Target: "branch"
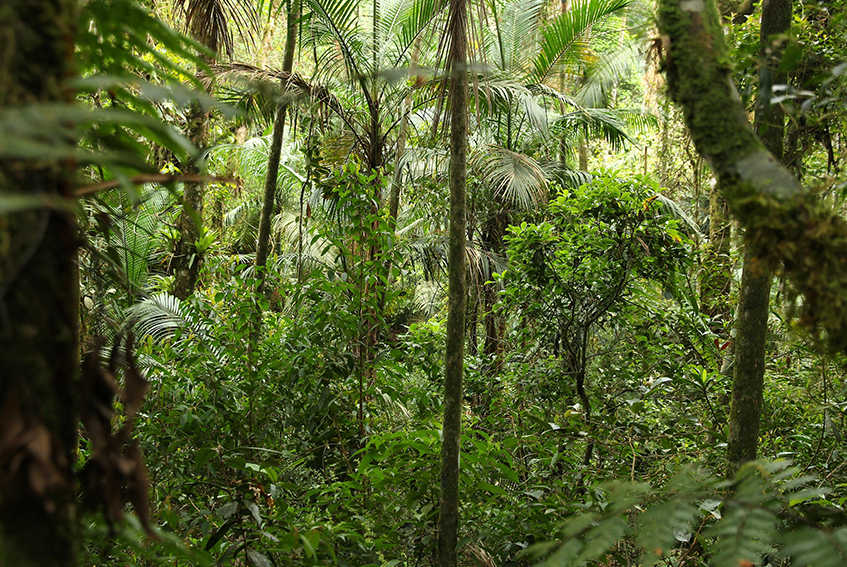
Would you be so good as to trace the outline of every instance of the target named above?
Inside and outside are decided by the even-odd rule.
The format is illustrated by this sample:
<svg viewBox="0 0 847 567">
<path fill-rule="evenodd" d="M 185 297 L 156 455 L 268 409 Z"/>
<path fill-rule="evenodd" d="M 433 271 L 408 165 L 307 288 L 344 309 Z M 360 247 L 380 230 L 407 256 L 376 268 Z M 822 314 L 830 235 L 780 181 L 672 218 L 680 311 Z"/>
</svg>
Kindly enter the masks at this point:
<svg viewBox="0 0 847 567">
<path fill-rule="evenodd" d="M 792 299 L 803 297 L 797 308 L 801 325 L 812 334 L 819 346 L 834 351 L 847 351 L 847 253 L 847 224 L 810 194 L 795 177 L 772 157 L 752 131 L 743 106 L 732 82 L 728 59 L 718 15 L 712 0 L 659 0 L 661 40 L 665 53 L 664 63 L 671 97 L 681 106 L 695 147 L 711 166 L 732 213 L 745 227 L 747 246 L 766 261 L 770 269 L 782 269 L 790 282 Z"/>
</svg>

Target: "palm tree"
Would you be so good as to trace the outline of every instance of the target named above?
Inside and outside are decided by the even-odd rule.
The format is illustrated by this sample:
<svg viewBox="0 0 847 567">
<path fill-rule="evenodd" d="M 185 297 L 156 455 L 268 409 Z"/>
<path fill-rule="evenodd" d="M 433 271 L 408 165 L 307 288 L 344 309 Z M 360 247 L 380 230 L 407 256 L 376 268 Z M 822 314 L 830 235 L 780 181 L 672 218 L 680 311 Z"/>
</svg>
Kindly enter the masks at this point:
<svg viewBox="0 0 847 567">
<path fill-rule="evenodd" d="M 492 71 L 479 79 L 477 102 L 481 120 L 474 138 L 478 145 L 471 153 L 470 164 L 481 184 L 482 193 L 474 196 L 471 217 L 480 220 L 479 228 L 471 227 L 471 240 L 476 232 L 480 245 L 491 254 L 502 256 L 504 252 L 503 238 L 515 210 L 532 208 L 546 200 L 548 178 L 557 178 L 565 184 L 582 184 L 588 177 L 566 167 L 563 160 L 550 157 L 578 140 L 599 136 L 616 148 L 630 140 L 625 130 L 631 126 L 643 126 L 649 121 L 640 113 L 592 107 L 598 102 L 597 92 L 605 79 L 615 79 L 614 72 L 623 68 L 631 49 L 614 50 L 601 58 L 591 51 L 591 42 L 602 38 L 604 33 L 618 29 L 617 19 L 633 4 L 633 0 L 587 0 L 575 3 L 548 23 L 544 22 L 544 2 L 540 0 L 514 0 L 501 3 L 489 2 L 494 19 L 483 38 L 484 56 Z M 485 341 L 483 351 L 494 373 L 500 368 L 504 322 L 495 312 L 498 296 L 496 284 L 489 281 L 483 287 Z M 571 78 L 573 95 L 558 89 L 569 85 L 559 79 L 564 76 Z"/>
<path fill-rule="evenodd" d="M 191 35 L 210 50 L 214 58 L 222 54 L 231 59 L 235 52 L 234 29 L 245 39 L 249 39 L 248 30 L 257 28 L 256 16 L 251 0 L 188 0 L 184 3 L 186 27 Z M 193 293 L 203 258 L 203 251 L 194 246 L 201 236 L 204 193 L 204 185 L 200 183 L 186 182 L 183 189 L 183 207 L 178 222 L 180 236 L 176 246 L 172 267 L 174 275 L 173 294 L 183 300 Z M 185 116 L 187 135 L 196 148 L 202 148 L 206 145 L 209 120 L 209 113 L 198 102 L 190 106 Z M 183 174 L 197 174 L 201 166 L 195 159 L 182 163 Z"/>
<path fill-rule="evenodd" d="M 441 457 L 441 489 L 438 528 L 437 567 L 456 567 L 459 520 L 459 464 L 463 387 L 466 284 L 465 247 L 467 214 L 466 199 L 468 134 L 467 114 L 468 102 L 468 29 L 467 0 L 450 0 L 447 24 L 443 41 L 447 48 L 447 68 L 449 75 L 450 131 L 450 210 L 448 284 L 448 316 L 446 330 L 444 406 Z"/>
</svg>

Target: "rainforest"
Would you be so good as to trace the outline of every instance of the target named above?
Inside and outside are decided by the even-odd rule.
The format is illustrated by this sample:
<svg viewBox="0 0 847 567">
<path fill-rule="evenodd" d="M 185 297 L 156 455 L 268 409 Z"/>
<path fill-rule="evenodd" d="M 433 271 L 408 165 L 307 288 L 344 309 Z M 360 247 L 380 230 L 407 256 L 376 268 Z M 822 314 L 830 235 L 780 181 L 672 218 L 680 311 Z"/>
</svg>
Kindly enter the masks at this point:
<svg viewBox="0 0 847 567">
<path fill-rule="evenodd" d="M 284 567 L 549 567 L 590 566 L 841 567 L 847 564 L 847 172 L 847 25 L 844 0 L 6 0 L 0 4 L 0 567 Z"/>
</svg>

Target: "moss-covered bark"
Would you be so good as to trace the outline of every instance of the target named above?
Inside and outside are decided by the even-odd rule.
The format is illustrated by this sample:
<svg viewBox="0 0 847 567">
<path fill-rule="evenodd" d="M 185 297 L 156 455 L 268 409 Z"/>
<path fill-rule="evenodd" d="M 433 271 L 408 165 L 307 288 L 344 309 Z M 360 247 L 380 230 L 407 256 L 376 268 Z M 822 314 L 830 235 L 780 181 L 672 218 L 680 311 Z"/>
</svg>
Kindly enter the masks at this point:
<svg viewBox="0 0 847 567">
<path fill-rule="evenodd" d="M 748 247 L 745 251 L 738 309 L 738 320 L 736 328 L 735 359 L 727 454 L 727 473 L 732 477 L 742 463 L 756 458 L 762 405 L 769 300 L 772 275 L 753 249 Z M 786 33 L 790 30 L 792 11 L 792 0 L 766 0 L 763 5 L 760 35 L 760 69 L 755 124 L 756 131 L 766 147 L 775 158 L 783 162 L 784 113 L 779 105 L 770 105 L 773 85 L 785 83 L 786 75 L 778 71 L 778 63 L 771 52 L 771 41 L 773 36 Z"/>
<path fill-rule="evenodd" d="M 665 67 L 671 96 L 681 106 L 693 140 L 698 150 L 711 165 L 732 213 L 746 230 L 747 243 L 760 252 L 762 260 L 769 269 L 783 268 L 794 294 L 804 296 L 798 310 L 800 322 L 829 349 L 838 351 L 847 349 L 847 256 L 843 252 L 847 246 L 847 224 L 806 192 L 792 174 L 779 164 L 756 137 L 747 121 L 743 106 L 731 81 L 729 65 L 718 16 L 712 0 L 661 0 L 659 8 L 662 39 L 665 49 Z"/>
<path fill-rule="evenodd" d="M 745 256 L 740 292 L 736 333 L 736 353 L 729 424 L 727 455 L 727 468 L 729 476 L 733 476 L 742 463 L 756 458 L 762 405 L 765 353 L 771 273 L 754 254 Z"/>
<path fill-rule="evenodd" d="M 75 565 L 78 550 L 72 458 L 76 447 L 77 416 L 74 400 L 75 379 L 78 367 L 77 340 L 77 237 L 75 220 L 69 213 L 42 209 L 0 217 L 0 438 L 0 567 L 62 567 Z M 15 112 L 15 108 L 30 104 L 65 102 L 73 97 L 65 82 L 73 76 L 72 60 L 76 1 L 72 0 L 8 0 L 0 5 L 0 45 L 4 54 L 0 59 L 0 112 Z M 73 169 L 70 163 L 0 160 L 0 194 L 51 194 L 71 198 Z"/>
<path fill-rule="evenodd" d="M 447 334 L 445 356 L 445 380 L 441 459 L 441 491 L 438 526 L 437 567 L 456 567 L 459 520 L 459 466 L 463 379 L 466 291 L 466 231 L 467 133 L 468 78 L 467 71 L 467 11 L 466 0 L 450 0 L 448 31 L 450 39 L 449 55 L 450 79 L 449 87 L 450 103 L 450 211 Z"/>
</svg>

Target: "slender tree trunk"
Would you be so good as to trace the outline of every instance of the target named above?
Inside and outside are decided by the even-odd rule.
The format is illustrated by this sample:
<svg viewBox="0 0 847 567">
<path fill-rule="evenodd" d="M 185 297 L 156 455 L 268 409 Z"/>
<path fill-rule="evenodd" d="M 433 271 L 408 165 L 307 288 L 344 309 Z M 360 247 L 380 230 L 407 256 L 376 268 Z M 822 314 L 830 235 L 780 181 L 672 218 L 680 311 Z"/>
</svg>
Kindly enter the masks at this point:
<svg viewBox="0 0 847 567">
<path fill-rule="evenodd" d="M 711 189 L 709 212 L 710 216 L 709 229 L 709 238 L 700 279 L 700 311 L 712 319 L 711 329 L 715 334 L 723 334 L 724 325 L 730 318 L 731 311 L 730 300 L 730 294 L 732 285 L 730 249 L 731 229 L 728 207 L 717 186 Z"/>
<path fill-rule="evenodd" d="M 194 292 L 202 260 L 202 252 L 197 249 L 195 244 L 201 235 L 204 194 L 204 187 L 203 183 L 185 182 L 183 188 L 183 206 L 178 222 L 180 236 L 173 261 L 174 284 L 173 295 L 184 300 Z M 188 137 L 196 147 L 201 148 L 205 145 L 209 116 L 196 102 L 187 113 L 187 125 Z M 183 164 L 183 174 L 196 174 L 200 172 L 196 161 Z"/>
<path fill-rule="evenodd" d="M 772 156 L 750 128 L 744 108 L 729 76 L 726 47 L 713 0 L 659 0 L 660 25 L 666 57 L 665 65 L 671 97 L 681 106 L 695 146 L 712 167 L 731 210 L 745 229 L 746 244 L 758 253 L 770 270 L 781 266 L 787 278 L 791 294 L 804 297 L 796 306 L 798 321 L 817 341 L 818 348 L 837 352 L 847 349 L 847 258 L 843 253 L 847 240 L 847 223 L 803 187 L 795 177 Z"/>
<path fill-rule="evenodd" d="M 268 160 L 266 177 L 263 190 L 263 202 L 260 217 L 257 246 L 255 260 L 256 276 L 259 280 L 257 292 L 262 293 L 265 280 L 265 271 L 270 245 L 270 236 L 272 220 L 274 213 L 276 198 L 278 177 L 286 109 L 284 105 L 280 105 L 277 110 L 272 131 L 272 137 Z"/>
<path fill-rule="evenodd" d="M 459 465 L 461 420 L 463 396 L 462 389 L 464 348 L 466 285 L 466 195 L 467 168 L 467 118 L 468 92 L 467 55 L 467 8 L 465 0 L 450 0 L 448 27 L 450 35 L 449 61 L 450 75 L 449 91 L 450 99 L 450 141 L 451 149 L 450 172 L 450 228 L 448 313 L 446 350 L 444 408 L 441 459 L 441 494 L 438 527 L 437 567 L 456 567 L 459 520 Z"/>
<path fill-rule="evenodd" d="M 77 229 L 75 217 L 68 211 L 41 209 L 5 215 L 0 223 L 0 236 L 5 252 L 0 259 L 0 567 L 68 567 L 76 565 L 79 550 L 75 500 L 76 492 L 72 466 L 76 448 L 78 415 L 74 399 L 78 359 L 78 326 Z M 71 102 L 74 96 L 65 82 L 75 74 L 72 63 L 76 1 L 72 0 L 7 0 L 0 8 L 0 34 L 4 55 L 0 60 L 0 111 L 12 112 L 28 104 Z M 73 198 L 74 164 L 46 161 L 33 162 L 0 160 L 0 190 L 3 195 L 45 195 Z"/>
<path fill-rule="evenodd" d="M 468 286 L 467 324 L 468 344 L 468 351 L 470 355 L 475 357 L 479 355 L 478 340 L 479 307 L 480 293 L 481 288 L 476 277 L 471 277 Z"/>
<path fill-rule="evenodd" d="M 580 171 L 588 171 L 588 153 L 587 142 L 585 138 L 581 138 L 579 142 L 578 149 L 578 166 Z"/>
<path fill-rule="evenodd" d="M 286 112 L 288 104 L 280 104 L 277 110 L 273 126 L 271 146 L 269 152 L 266 178 L 263 189 L 263 203 L 260 218 L 257 247 L 255 260 L 256 274 L 259 280 L 257 292 L 262 294 L 265 281 L 265 271 L 269 250 L 271 225 L 275 210 L 278 177 Z M 298 30 L 299 10 L 299 0 L 289 0 L 287 10 L 287 34 L 282 71 L 288 76 L 292 70 Z M 284 91 L 287 85 L 283 83 L 280 88 Z"/>
<path fill-rule="evenodd" d="M 502 316 L 498 313 L 496 308 L 499 301 L 498 284 L 491 281 L 483 285 L 484 317 L 483 325 L 485 333 L 483 351 L 489 364 L 489 373 L 494 376 L 502 370 L 502 348 L 505 323 Z M 509 221 L 509 217 L 505 204 L 498 198 L 494 201 L 498 210 L 487 220 L 483 240 L 489 251 L 496 254 L 504 254 L 504 238 Z M 490 276 L 493 281 L 493 275 Z"/>
<path fill-rule="evenodd" d="M 762 405 L 765 356 L 770 289 L 772 276 L 770 271 L 750 247 L 745 250 L 739 300 L 735 347 L 735 361 L 727 452 L 727 473 L 732 477 L 742 463 L 756 458 Z M 765 146 L 776 159 L 783 161 L 784 114 L 780 106 L 770 104 L 773 85 L 784 83 L 786 78 L 769 56 L 771 37 L 789 32 L 792 15 L 792 0 L 765 0 L 762 11 L 760 46 L 759 94 L 757 102 L 755 126 L 758 134 Z"/>
</svg>

